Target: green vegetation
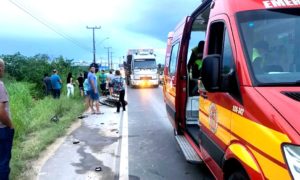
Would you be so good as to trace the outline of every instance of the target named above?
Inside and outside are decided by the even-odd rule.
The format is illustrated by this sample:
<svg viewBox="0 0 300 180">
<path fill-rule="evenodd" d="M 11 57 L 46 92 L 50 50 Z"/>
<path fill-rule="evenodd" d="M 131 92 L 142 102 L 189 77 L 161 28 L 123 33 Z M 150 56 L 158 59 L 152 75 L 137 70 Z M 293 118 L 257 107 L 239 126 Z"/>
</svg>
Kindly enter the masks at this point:
<svg viewBox="0 0 300 180">
<path fill-rule="evenodd" d="M 42 100 L 36 101 L 31 98 L 29 88 L 31 84 L 15 82 L 16 83 L 8 83 L 7 88 L 10 95 L 10 104 L 13 121 L 16 131 L 14 142 L 11 166 L 12 171 L 11 176 L 12 179 L 20 179 L 19 175 L 25 170 L 29 169 L 26 164 L 29 160 L 37 158 L 42 151 L 57 138 L 65 133 L 65 129 L 70 126 L 70 125 L 84 109 L 83 103 L 77 98 L 72 98 L 68 99 L 65 95 L 59 100 L 55 100 L 50 97 L 47 97 Z M 51 121 L 51 119 L 54 115 L 58 115 L 59 119 L 57 123 Z"/>
<path fill-rule="evenodd" d="M 11 55 L 2 55 L 1 58 L 4 59 L 6 67 L 6 73 L 10 76 L 17 81 L 22 81 L 34 84 L 31 88 L 30 94 L 36 99 L 43 98 L 44 94 L 44 90 L 43 79 L 45 73 L 52 74 L 52 69 L 57 69 L 65 85 L 66 83 L 66 79 L 68 72 L 72 72 L 74 80 L 76 79 L 80 72 L 87 71 L 87 67 L 72 67 L 71 65 L 73 60 L 65 59 L 61 56 L 56 58 L 51 59 L 48 55 L 44 54 L 39 54 L 32 57 L 26 57 L 19 53 Z"/>
<path fill-rule="evenodd" d="M 18 53 L 14 55 L 2 56 L 6 63 L 7 73 L 4 82 L 8 92 L 10 100 L 10 108 L 14 126 L 15 128 L 15 133 L 11 165 L 11 179 L 28 179 L 25 177 L 20 177 L 21 174 L 32 168 L 27 166 L 29 161 L 38 158 L 40 153 L 57 138 L 65 134 L 66 130 L 77 118 L 84 110 L 83 99 L 79 95 L 78 88 L 75 88 L 75 97 L 67 98 L 63 89 L 60 100 L 55 100 L 51 97 L 44 97 L 43 90 L 44 90 L 42 80 L 44 73 L 50 73 L 53 68 L 58 69 L 64 82 L 67 72 L 73 72 L 73 78 L 82 69 L 71 67 L 71 61 L 67 61 L 60 57 L 51 62 L 46 57 L 46 55 L 39 55 L 28 58 Z M 59 117 L 59 121 L 55 122 L 51 121 L 51 118 L 56 115 Z M 63 84 L 65 87 L 66 83 Z"/>
</svg>

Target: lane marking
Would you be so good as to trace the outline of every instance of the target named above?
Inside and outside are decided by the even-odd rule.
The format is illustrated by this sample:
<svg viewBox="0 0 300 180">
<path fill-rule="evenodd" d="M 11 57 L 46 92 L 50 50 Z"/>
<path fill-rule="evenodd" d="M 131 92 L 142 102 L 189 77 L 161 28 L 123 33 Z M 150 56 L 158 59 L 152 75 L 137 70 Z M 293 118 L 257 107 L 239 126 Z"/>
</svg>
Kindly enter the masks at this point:
<svg viewBox="0 0 300 180">
<path fill-rule="evenodd" d="M 122 114 L 122 132 L 121 145 L 120 162 L 119 176 L 119 180 L 128 180 L 129 178 L 129 172 L 128 155 L 128 104 L 126 107 L 126 111 L 123 111 Z M 125 98 L 126 102 L 127 100 L 127 95 Z M 127 89 L 126 87 L 126 92 L 128 92 Z"/>
</svg>

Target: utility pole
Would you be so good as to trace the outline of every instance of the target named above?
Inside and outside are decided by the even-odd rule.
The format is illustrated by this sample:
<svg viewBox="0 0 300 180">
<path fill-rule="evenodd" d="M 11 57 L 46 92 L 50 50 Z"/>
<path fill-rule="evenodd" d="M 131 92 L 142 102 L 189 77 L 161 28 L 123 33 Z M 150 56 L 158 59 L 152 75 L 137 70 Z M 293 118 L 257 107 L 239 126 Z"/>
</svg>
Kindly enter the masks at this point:
<svg viewBox="0 0 300 180">
<path fill-rule="evenodd" d="M 111 69 L 113 69 L 112 56 L 113 52 L 110 52 L 110 65 Z"/>
<path fill-rule="evenodd" d="M 92 29 L 93 31 L 93 63 L 96 63 L 96 55 L 95 40 L 95 29 L 101 29 L 101 26 L 97 27 L 98 26 L 91 27 L 87 26 L 86 28 L 88 29 Z"/>
<path fill-rule="evenodd" d="M 108 63 L 108 68 L 111 69 L 110 66 L 109 55 L 110 57 L 110 49 L 113 47 L 105 47 L 103 48 L 107 49 L 108 53 L 107 55 Z"/>
</svg>

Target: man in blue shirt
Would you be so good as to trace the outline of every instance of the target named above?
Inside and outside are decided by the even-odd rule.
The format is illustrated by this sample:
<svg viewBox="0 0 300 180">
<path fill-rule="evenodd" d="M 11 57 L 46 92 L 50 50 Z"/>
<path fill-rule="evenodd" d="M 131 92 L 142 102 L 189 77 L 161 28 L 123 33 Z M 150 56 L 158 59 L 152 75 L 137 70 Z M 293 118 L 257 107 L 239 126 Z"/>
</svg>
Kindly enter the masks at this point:
<svg viewBox="0 0 300 180">
<path fill-rule="evenodd" d="M 60 76 L 59 77 L 58 72 L 55 68 L 53 71 L 53 76 L 52 74 L 51 79 L 52 88 L 53 96 L 54 100 L 55 98 L 59 99 L 60 97 L 60 93 L 61 93 L 60 91 L 62 86 L 62 82 Z"/>
<path fill-rule="evenodd" d="M 104 114 L 100 112 L 99 105 L 99 98 L 97 82 L 97 78 L 95 74 L 95 66 L 91 65 L 90 68 L 90 72 L 88 74 L 89 89 L 88 93 L 90 96 L 91 101 L 90 103 L 90 107 L 92 111 L 93 114 Z M 93 107 L 93 106 L 94 102 L 96 106 L 96 113 L 95 111 Z"/>
</svg>

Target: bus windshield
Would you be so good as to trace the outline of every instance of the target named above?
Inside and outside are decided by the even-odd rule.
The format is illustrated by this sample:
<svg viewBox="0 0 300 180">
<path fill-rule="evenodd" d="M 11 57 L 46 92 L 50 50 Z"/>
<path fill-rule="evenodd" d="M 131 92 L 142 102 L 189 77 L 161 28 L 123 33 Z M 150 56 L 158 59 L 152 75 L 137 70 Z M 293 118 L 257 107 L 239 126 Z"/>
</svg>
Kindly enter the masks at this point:
<svg viewBox="0 0 300 180">
<path fill-rule="evenodd" d="M 156 63 L 155 59 L 137 59 L 139 60 L 134 60 L 134 69 L 156 69 L 157 67 L 156 68 Z"/>
<path fill-rule="evenodd" d="M 237 13 L 237 19 L 240 31 L 240 35 L 242 40 L 245 52 L 245 56 L 253 78 L 255 85 L 262 86 L 266 85 L 267 86 L 273 85 L 277 86 L 284 85 L 300 85 L 300 53 L 299 49 L 300 45 L 300 9 L 279 9 L 273 10 L 260 10 L 241 12 Z"/>
</svg>

